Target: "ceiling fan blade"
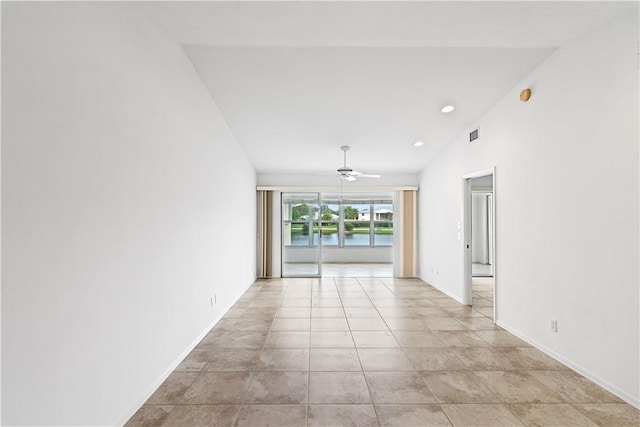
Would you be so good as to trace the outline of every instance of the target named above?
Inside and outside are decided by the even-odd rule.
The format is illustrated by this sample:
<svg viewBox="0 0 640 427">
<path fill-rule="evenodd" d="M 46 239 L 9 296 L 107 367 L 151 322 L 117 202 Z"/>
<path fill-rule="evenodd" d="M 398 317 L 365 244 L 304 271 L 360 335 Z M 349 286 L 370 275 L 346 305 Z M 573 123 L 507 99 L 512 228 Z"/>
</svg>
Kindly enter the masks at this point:
<svg viewBox="0 0 640 427">
<path fill-rule="evenodd" d="M 358 177 L 361 178 L 381 178 L 381 175 L 379 174 L 359 174 Z"/>
</svg>

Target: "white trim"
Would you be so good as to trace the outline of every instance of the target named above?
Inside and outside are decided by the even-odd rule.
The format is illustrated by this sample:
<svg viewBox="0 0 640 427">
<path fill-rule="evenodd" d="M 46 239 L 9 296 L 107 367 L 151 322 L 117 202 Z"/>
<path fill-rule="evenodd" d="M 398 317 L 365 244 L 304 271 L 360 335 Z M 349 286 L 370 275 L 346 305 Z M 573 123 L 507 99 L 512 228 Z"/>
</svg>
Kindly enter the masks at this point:
<svg viewBox="0 0 640 427">
<path fill-rule="evenodd" d="M 498 282 L 496 249 L 497 245 L 496 220 L 497 215 L 496 180 L 496 166 L 489 168 L 466 174 L 462 176 L 462 195 L 463 199 L 462 210 L 462 228 L 461 232 L 463 237 L 462 242 L 463 276 L 463 303 L 467 305 L 472 305 L 472 292 L 471 231 L 471 197 L 472 191 L 470 179 L 492 175 L 493 211 L 493 249 L 492 257 L 493 261 L 492 268 L 494 283 L 493 320 L 497 322 L 497 286 Z"/>
<path fill-rule="evenodd" d="M 125 413 L 114 425 L 124 425 L 141 407 L 152 395 L 157 389 L 179 365 L 184 359 L 211 330 L 240 298 L 254 283 L 250 283 L 243 292 L 239 294 L 238 298 L 233 301 L 223 310 L 220 313 L 188 346 L 186 350 L 182 352 L 160 377 L 148 387 L 142 398 L 133 405 Z"/>
<path fill-rule="evenodd" d="M 632 396 L 609 382 L 603 379 L 589 370 L 567 358 L 557 353 L 544 345 L 529 337 L 521 333 L 514 328 L 498 320 L 496 324 L 517 337 L 538 349 L 547 355 L 580 374 L 626 402 L 632 406 L 640 410 L 640 398 Z"/>
<path fill-rule="evenodd" d="M 466 305 L 468 305 L 463 302 L 463 299 L 456 295 L 451 293 L 448 291 L 436 285 L 432 284 L 428 282 L 425 282 L 434 288 L 448 296 L 461 304 Z"/>
</svg>

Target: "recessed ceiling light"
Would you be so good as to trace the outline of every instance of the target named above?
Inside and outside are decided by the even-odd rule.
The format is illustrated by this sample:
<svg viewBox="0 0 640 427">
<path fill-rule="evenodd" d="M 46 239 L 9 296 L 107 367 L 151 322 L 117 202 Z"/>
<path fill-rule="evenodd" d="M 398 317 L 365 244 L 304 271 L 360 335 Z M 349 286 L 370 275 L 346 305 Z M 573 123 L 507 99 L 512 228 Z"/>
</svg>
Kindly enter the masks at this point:
<svg viewBox="0 0 640 427">
<path fill-rule="evenodd" d="M 424 145 L 424 142 L 422 141 L 417 141 L 412 144 L 416 147 L 420 147 Z"/>
<path fill-rule="evenodd" d="M 442 106 L 441 111 L 443 113 L 449 113 L 451 112 L 456 108 L 452 105 L 447 105 L 443 107 Z"/>
</svg>

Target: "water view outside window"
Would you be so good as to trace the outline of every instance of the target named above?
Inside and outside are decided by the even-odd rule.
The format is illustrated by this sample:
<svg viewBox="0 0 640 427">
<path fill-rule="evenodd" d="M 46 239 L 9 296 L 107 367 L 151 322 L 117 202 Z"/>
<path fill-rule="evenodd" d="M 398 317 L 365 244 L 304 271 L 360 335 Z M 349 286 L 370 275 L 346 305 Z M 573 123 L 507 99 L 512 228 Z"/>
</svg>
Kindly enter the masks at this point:
<svg viewBox="0 0 640 427">
<path fill-rule="evenodd" d="M 296 203 L 286 204 L 285 210 L 286 216 L 283 226 L 284 242 L 285 246 L 303 246 L 310 247 L 318 245 L 318 240 L 321 234 L 322 246 L 348 247 L 361 246 L 369 247 L 376 246 L 393 246 L 393 207 L 392 202 L 375 202 L 368 201 L 346 202 L 342 205 L 338 202 L 322 204 L 320 207 L 299 201 Z"/>
<path fill-rule="evenodd" d="M 371 246 L 371 241 L 370 214 L 371 204 L 367 202 L 367 203 L 349 205 L 344 207 L 344 246 Z"/>
</svg>

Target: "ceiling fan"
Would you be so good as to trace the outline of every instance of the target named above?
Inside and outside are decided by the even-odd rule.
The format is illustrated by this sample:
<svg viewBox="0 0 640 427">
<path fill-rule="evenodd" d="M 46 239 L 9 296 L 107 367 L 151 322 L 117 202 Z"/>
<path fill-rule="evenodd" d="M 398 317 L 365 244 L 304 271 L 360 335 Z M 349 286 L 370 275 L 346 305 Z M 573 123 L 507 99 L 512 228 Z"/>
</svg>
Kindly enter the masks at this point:
<svg viewBox="0 0 640 427">
<path fill-rule="evenodd" d="M 379 178 L 382 176 L 378 174 L 365 174 L 354 170 L 346 164 L 347 151 L 351 150 L 349 146 L 342 146 L 341 149 L 344 153 L 344 165 L 337 169 L 337 173 L 342 179 L 350 182 L 358 179 L 359 178 Z"/>
</svg>

